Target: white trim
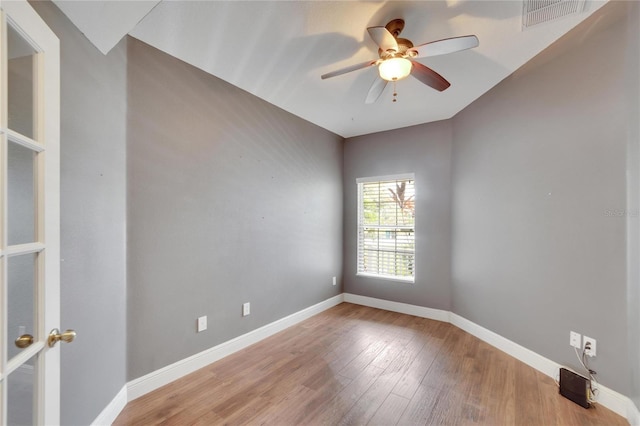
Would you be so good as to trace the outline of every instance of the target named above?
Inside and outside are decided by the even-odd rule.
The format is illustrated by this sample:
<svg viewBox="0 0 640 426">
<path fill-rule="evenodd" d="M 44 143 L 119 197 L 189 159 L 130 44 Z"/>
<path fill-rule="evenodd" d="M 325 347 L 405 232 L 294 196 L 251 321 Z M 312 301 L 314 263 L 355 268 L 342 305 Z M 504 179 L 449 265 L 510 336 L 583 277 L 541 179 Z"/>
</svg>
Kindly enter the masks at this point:
<svg viewBox="0 0 640 426">
<path fill-rule="evenodd" d="M 49 330 L 60 326 L 60 153 L 59 149 L 60 133 L 60 44 L 58 38 L 26 0 L 2 2 L 2 9 L 7 20 L 34 48 L 38 52 L 34 57 L 34 94 L 38 100 L 35 105 L 34 117 L 38 120 L 34 128 L 34 138 L 39 141 L 33 143 L 17 134 L 7 130 L 5 135 L 36 151 L 40 151 L 36 160 L 36 239 L 46 244 L 46 257 L 38 256 L 38 265 L 36 277 L 37 293 L 35 325 L 38 337 L 45 340 Z M 34 424 L 60 424 L 60 349 L 43 347 L 37 362 L 39 370 L 35 395 L 37 403 Z M 7 126 L 6 118 L 3 114 L 1 125 Z M 2 85 L 6 90 L 6 79 L 3 78 Z M 4 415 L 0 408 L 0 415 Z"/>
<path fill-rule="evenodd" d="M 365 245 L 365 234 L 369 229 L 386 230 L 390 231 L 399 230 L 408 231 L 413 233 L 413 249 L 400 250 L 396 247 L 393 249 L 384 250 L 379 247 L 373 250 L 379 253 L 383 252 L 412 255 L 415 261 L 416 256 L 415 233 L 416 225 L 414 208 L 414 222 L 412 226 L 396 225 L 397 226 L 385 225 L 377 225 L 365 224 L 364 211 L 364 185 L 371 183 L 376 184 L 386 183 L 395 181 L 397 187 L 397 182 L 402 180 L 413 182 L 413 199 L 414 205 L 417 198 L 415 187 L 415 173 L 411 172 L 401 174 L 356 178 L 357 194 L 357 224 L 356 229 L 357 255 L 355 259 L 357 275 L 386 280 L 415 283 L 416 270 L 416 266 L 414 261 L 412 273 L 409 277 L 379 273 L 368 273 L 361 269 L 365 269 L 364 260 L 364 252 L 367 251 Z M 381 194 L 378 194 L 378 201 L 380 201 Z M 376 237 L 379 244 L 380 236 Z M 380 270 L 380 264 L 376 269 Z"/>
<path fill-rule="evenodd" d="M 630 425 L 636 426 L 640 426 L 640 419 L 638 409 L 630 398 L 598 383 L 597 388 L 599 391 L 597 399 L 597 403 L 626 418 Z"/>
<path fill-rule="evenodd" d="M 538 354 L 526 348 L 452 312 L 412 305 L 345 293 L 343 301 L 387 310 L 448 322 L 521 361 L 555 380 L 557 372 L 561 365 Z M 640 426 L 640 413 L 638 409 L 630 398 L 598 383 L 599 394 L 597 399 L 599 404 L 624 417 L 634 426 Z"/>
<path fill-rule="evenodd" d="M 358 184 L 362 183 L 379 182 L 383 182 L 399 180 L 415 180 L 415 173 L 402 173 L 404 174 L 399 174 L 379 176 L 364 177 L 360 178 L 356 178 L 356 183 Z"/>
<path fill-rule="evenodd" d="M 97 426 L 111 424 L 121 412 L 127 401 L 131 401 L 211 363 L 219 360 L 259 341 L 343 302 L 351 303 L 450 323 L 547 375 L 555 379 L 560 365 L 534 352 L 452 312 L 347 293 L 343 293 L 238 337 L 136 379 L 128 382 L 91 425 Z M 640 426 L 640 412 L 630 398 L 598 383 L 599 395 L 599 404 L 626 418 L 632 426 Z"/>
<path fill-rule="evenodd" d="M 558 370 L 563 366 L 516 343 L 462 317 L 450 311 L 450 323 L 463 330 L 521 361 L 552 378 L 556 380 Z M 632 400 L 626 396 L 598 383 L 597 388 L 599 390 L 597 403 L 624 417 L 633 425 L 639 425 L 637 415 L 633 414 L 639 412 Z M 633 418 L 635 416 L 635 423 Z"/>
<path fill-rule="evenodd" d="M 630 424 L 630 425 L 635 426 L 640 426 L 640 409 L 632 402 L 628 405 L 627 409 L 627 413 L 628 413 L 626 417 Z"/>
<path fill-rule="evenodd" d="M 522 346 L 499 335 L 450 311 L 450 323 L 476 337 L 532 367 L 550 377 L 555 378 L 560 365 Z"/>
<path fill-rule="evenodd" d="M 9 257 L 17 255 L 21 255 L 42 252 L 45 248 L 45 244 L 39 243 L 29 243 L 9 246 L 3 251 L 0 250 L 0 256 L 5 256 Z"/>
<path fill-rule="evenodd" d="M 36 341 L 25 349 L 21 351 L 11 359 L 7 363 L 5 367 L 4 374 L 6 376 L 19 369 L 21 365 L 25 364 L 28 360 L 45 349 L 45 345 L 43 341 Z"/>
<path fill-rule="evenodd" d="M 112 425 L 115 420 L 125 407 L 128 401 L 127 394 L 127 384 L 121 388 L 121 389 L 111 402 L 107 405 L 91 424 L 93 426 L 105 426 Z"/>
<path fill-rule="evenodd" d="M 35 152 L 43 152 L 45 149 L 45 145 L 10 129 L 7 129 L 6 133 L 9 141 L 29 149 Z"/>
<path fill-rule="evenodd" d="M 415 277 L 413 276 L 406 278 L 401 277 L 397 276 L 383 275 L 361 272 L 357 272 L 356 277 L 366 278 L 379 279 L 390 281 L 400 282 L 410 284 L 415 284 Z"/>
<path fill-rule="evenodd" d="M 251 345 L 343 302 L 343 295 L 341 294 L 324 301 L 259 328 L 177 362 L 150 373 L 137 379 L 130 381 L 127 385 L 129 402 L 175 380 L 182 377 Z"/>
<path fill-rule="evenodd" d="M 391 301 L 353 294 L 347 293 L 343 293 L 344 299 L 345 302 L 357 304 L 395 312 L 421 317 L 445 322 L 449 322 L 449 311 L 447 311 L 419 306 L 398 302 Z"/>
</svg>

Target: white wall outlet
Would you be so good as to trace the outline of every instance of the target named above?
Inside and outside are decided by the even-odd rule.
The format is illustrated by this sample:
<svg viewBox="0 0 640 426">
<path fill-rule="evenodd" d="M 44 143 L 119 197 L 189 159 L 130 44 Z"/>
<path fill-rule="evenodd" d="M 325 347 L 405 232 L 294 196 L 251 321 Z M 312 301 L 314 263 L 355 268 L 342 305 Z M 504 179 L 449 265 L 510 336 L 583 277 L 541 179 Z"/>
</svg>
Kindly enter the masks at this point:
<svg viewBox="0 0 640 426">
<path fill-rule="evenodd" d="M 571 331 L 570 332 L 570 345 L 576 348 L 581 349 L 581 334 Z"/>
<path fill-rule="evenodd" d="M 197 332 L 201 332 L 206 330 L 207 328 L 207 316 L 202 316 L 197 319 Z"/>
<path fill-rule="evenodd" d="M 596 339 L 591 338 L 586 336 L 584 336 L 583 343 L 584 348 L 584 353 L 589 356 L 591 357 L 595 357 L 596 355 Z"/>
<path fill-rule="evenodd" d="M 243 304 L 243 309 L 242 314 L 243 316 L 247 316 L 250 315 L 250 303 L 248 302 Z"/>
<path fill-rule="evenodd" d="M 337 285 L 337 280 L 335 276 L 332 278 L 332 282 L 333 286 Z"/>
</svg>

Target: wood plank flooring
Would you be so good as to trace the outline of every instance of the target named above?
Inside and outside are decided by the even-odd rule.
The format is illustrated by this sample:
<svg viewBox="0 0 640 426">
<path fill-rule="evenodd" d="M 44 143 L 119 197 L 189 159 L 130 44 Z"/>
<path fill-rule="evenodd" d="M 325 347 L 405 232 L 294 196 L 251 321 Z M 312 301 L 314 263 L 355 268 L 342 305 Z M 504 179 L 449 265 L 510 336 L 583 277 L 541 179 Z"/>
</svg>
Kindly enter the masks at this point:
<svg viewBox="0 0 640 426">
<path fill-rule="evenodd" d="M 628 425 L 625 419 L 600 406 L 587 410 L 560 396 L 553 380 L 450 324 L 347 303 L 343 303 L 260 342 L 129 403 L 116 420 L 115 425 L 215 425 L 219 424 L 284 425 L 413 425 L 436 424 L 458 425 L 475 424 L 500 425 Z"/>
</svg>

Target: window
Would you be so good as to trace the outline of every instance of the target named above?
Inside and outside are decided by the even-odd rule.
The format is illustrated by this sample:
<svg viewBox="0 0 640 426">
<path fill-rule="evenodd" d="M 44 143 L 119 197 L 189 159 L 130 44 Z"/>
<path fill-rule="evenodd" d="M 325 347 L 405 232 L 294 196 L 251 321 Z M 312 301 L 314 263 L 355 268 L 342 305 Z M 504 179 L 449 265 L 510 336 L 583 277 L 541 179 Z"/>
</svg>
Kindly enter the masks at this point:
<svg viewBox="0 0 640 426">
<path fill-rule="evenodd" d="M 413 174 L 357 179 L 358 193 L 358 237 L 357 274 L 414 282 L 415 266 L 415 187 Z"/>
</svg>

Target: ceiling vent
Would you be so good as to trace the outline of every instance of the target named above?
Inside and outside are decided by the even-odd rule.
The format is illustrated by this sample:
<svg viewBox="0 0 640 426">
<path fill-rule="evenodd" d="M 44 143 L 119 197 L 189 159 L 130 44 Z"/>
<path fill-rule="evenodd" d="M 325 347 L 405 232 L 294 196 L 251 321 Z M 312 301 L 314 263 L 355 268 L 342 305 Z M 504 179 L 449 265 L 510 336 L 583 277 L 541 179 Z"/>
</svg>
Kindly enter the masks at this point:
<svg viewBox="0 0 640 426">
<path fill-rule="evenodd" d="M 569 16 L 581 13 L 585 7 L 585 0 L 524 0 L 523 9 L 523 29 Z"/>
</svg>

